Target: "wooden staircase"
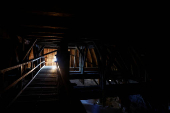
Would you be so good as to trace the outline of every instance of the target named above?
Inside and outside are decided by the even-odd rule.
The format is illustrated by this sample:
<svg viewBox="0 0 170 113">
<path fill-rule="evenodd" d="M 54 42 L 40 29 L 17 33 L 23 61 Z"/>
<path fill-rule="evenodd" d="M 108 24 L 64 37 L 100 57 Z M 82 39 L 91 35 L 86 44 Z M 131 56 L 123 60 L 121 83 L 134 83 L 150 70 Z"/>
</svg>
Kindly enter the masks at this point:
<svg viewBox="0 0 170 113">
<path fill-rule="evenodd" d="M 63 95 L 65 95 L 64 92 L 61 92 L 59 90 L 58 83 L 59 83 L 59 79 L 57 75 L 57 69 L 53 70 L 51 66 L 44 66 L 35 78 L 29 85 L 21 94 L 11 106 L 9 107 L 8 112 L 27 113 L 33 113 L 46 112 L 50 113 L 56 111 L 56 110 L 59 111 L 66 112 L 67 104 L 66 105 L 63 101 L 63 96 L 62 97 L 60 96 L 59 92 Z"/>
</svg>

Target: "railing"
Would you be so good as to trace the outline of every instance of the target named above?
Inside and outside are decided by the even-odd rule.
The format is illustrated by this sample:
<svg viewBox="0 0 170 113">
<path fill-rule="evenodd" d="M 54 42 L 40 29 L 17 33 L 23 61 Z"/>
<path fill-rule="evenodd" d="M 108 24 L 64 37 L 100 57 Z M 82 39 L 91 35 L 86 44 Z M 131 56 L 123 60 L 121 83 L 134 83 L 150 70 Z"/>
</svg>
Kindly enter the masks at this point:
<svg viewBox="0 0 170 113">
<path fill-rule="evenodd" d="M 1 70 L 0 69 L 1 84 L 1 88 L 0 95 L 4 93 L 18 83 L 20 83 L 19 86 L 20 86 L 20 90 L 22 90 L 23 86 L 22 81 L 25 77 L 31 73 L 33 74 L 31 74 L 33 79 L 34 75 L 34 73 L 33 73 L 35 69 L 37 69 L 39 66 L 39 69 L 43 66 L 45 65 L 45 61 L 44 56 L 41 57 L 33 59 L 21 64 L 19 64 L 15 66 Z M 11 84 L 6 87 L 5 86 L 5 73 L 11 70 L 17 69 L 18 68 L 19 73 L 19 77 L 21 77 L 16 80 Z M 29 63 L 31 63 L 31 70 L 26 73 L 25 72 L 25 68 L 23 67 Z M 36 60 L 36 64 L 35 62 Z M 38 63 L 39 61 L 39 65 Z M 34 65 L 35 63 L 35 67 Z"/>
</svg>

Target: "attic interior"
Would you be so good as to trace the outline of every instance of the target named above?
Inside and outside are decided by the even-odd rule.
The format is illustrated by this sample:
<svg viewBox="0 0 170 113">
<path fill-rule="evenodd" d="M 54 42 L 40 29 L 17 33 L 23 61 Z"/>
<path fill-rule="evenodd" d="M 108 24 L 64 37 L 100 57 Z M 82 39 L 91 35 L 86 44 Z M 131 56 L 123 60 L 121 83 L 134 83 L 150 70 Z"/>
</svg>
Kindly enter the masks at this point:
<svg viewBox="0 0 170 113">
<path fill-rule="evenodd" d="M 164 95 L 165 90 L 159 85 L 163 83 L 163 79 L 159 77 L 156 71 L 158 67 L 154 61 L 159 60 L 154 56 L 157 51 L 157 44 L 148 38 L 155 34 L 155 21 L 153 18 L 153 12 L 147 9 L 143 10 L 142 7 L 124 8 L 117 8 L 109 6 L 107 8 L 88 6 L 89 7 L 77 6 L 75 7 L 71 6 L 49 5 L 41 6 L 34 5 L 30 6 L 10 6 L 10 10 L 1 10 L 0 37 L 1 61 L 0 70 L 0 98 L 1 110 L 9 111 L 22 112 L 21 108 L 25 108 L 24 112 L 33 112 L 38 113 L 47 110 L 47 112 L 55 110 L 65 112 L 67 111 L 79 113 L 108 113 L 112 112 L 117 113 L 145 113 L 143 112 L 163 113 L 168 112 L 169 99 Z M 41 94 L 37 91 L 41 88 Z M 41 98 L 45 99 L 42 102 Z"/>
</svg>

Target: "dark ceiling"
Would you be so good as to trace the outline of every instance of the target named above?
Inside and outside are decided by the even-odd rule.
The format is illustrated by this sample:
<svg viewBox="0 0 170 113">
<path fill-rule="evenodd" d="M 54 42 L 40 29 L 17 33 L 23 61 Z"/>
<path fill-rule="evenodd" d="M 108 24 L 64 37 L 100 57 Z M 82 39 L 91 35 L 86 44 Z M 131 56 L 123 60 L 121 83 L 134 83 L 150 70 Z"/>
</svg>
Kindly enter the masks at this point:
<svg viewBox="0 0 170 113">
<path fill-rule="evenodd" d="M 15 5 L 11 3 L 6 5 L 2 4 L 0 8 L 1 20 L 0 24 L 8 31 L 23 38 L 30 40 L 38 39 L 37 42 L 38 45 L 45 45 L 46 48 L 58 48 L 60 44 L 60 41 L 65 39 L 69 42 L 69 46 L 73 46 L 95 40 L 99 40 L 103 43 L 114 45 L 115 44 L 119 44 L 124 45 L 129 44 L 133 45 L 135 49 L 139 52 L 143 51 L 147 59 L 148 68 L 152 68 L 151 72 L 154 72 L 155 70 L 159 70 L 162 61 L 167 51 L 166 46 L 168 42 L 164 39 L 162 29 L 163 28 L 161 25 L 163 21 L 161 18 L 163 18 L 163 14 L 161 8 L 157 5 L 146 3 L 142 4 L 142 3 L 133 4 L 129 3 L 119 4 L 119 5 L 111 3 L 103 4 L 98 5 L 96 1 L 96 4 L 86 3 L 81 4 L 75 3 L 69 4 L 69 3 L 61 5 L 55 5 L 58 3 L 44 4 L 46 5 L 34 4 L 32 2 L 30 6 L 26 3 L 23 5 Z M 157 72 L 154 73 L 157 74 Z"/>
<path fill-rule="evenodd" d="M 38 39 L 37 44 L 41 45 L 45 45 L 45 47 L 53 48 L 57 48 L 57 46 L 63 38 L 69 41 L 70 45 L 75 45 L 80 42 L 84 41 L 84 42 L 92 40 L 97 40 L 99 39 L 105 42 L 113 44 L 118 42 L 125 43 L 135 43 L 139 41 L 144 43 L 149 42 L 144 39 L 148 38 L 153 30 L 149 28 L 153 28 L 153 14 L 152 10 L 142 7 L 134 6 L 136 7 L 124 6 L 112 6 L 111 4 L 107 6 L 89 5 L 56 5 L 24 5 L 23 6 L 19 5 L 14 6 L 12 5 L 4 6 L 1 10 L 2 18 L 2 25 L 11 32 L 26 39 L 31 40 Z"/>
</svg>

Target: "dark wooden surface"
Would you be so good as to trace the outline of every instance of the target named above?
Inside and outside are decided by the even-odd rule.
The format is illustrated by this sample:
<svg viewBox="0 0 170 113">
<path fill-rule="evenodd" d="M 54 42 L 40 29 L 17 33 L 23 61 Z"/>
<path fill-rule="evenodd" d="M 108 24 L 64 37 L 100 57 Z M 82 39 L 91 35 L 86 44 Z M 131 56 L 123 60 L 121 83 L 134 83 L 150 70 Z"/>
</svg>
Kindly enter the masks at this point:
<svg viewBox="0 0 170 113">
<path fill-rule="evenodd" d="M 57 82 L 57 74 L 55 69 L 55 71 L 50 68 L 46 67 L 43 67 L 43 68 L 40 72 L 32 82 L 23 92 L 12 105 L 10 108 L 10 110 L 17 112 L 23 112 L 24 109 L 24 112 L 37 112 L 46 110 L 49 111 L 56 107 L 57 103 L 59 103 L 58 95 Z M 43 74 L 41 73 L 45 71 L 49 72 L 47 73 L 49 74 Z"/>
<path fill-rule="evenodd" d="M 77 113 L 81 111 L 82 110 L 75 109 L 76 106 L 81 106 L 80 103 L 72 101 L 75 99 L 71 99 L 69 98 L 75 96 L 71 94 L 70 97 L 66 94 L 66 92 L 63 86 L 61 76 L 57 75 L 57 69 L 53 70 L 51 66 L 46 66 L 42 68 L 42 69 L 36 77 L 31 83 L 21 94 L 11 106 L 7 109 L 8 111 L 6 112 L 29 113 L 40 113 L 49 112 L 47 113 L 56 112 L 61 112 L 66 113 L 70 110 Z"/>
</svg>

